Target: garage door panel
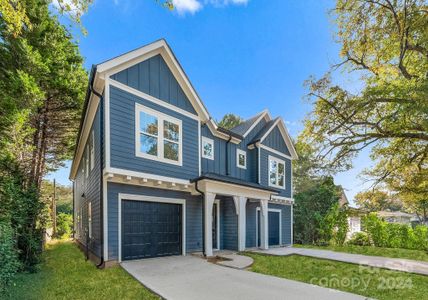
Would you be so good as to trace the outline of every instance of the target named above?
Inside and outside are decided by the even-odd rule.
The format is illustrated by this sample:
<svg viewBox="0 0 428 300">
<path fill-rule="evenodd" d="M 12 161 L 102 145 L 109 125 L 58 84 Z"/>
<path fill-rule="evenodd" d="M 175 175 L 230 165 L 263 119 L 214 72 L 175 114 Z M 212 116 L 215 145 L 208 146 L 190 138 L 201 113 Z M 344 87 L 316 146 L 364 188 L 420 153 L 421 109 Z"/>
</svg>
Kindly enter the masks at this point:
<svg viewBox="0 0 428 300">
<path fill-rule="evenodd" d="M 181 254 L 182 228 L 182 223 L 181 219 L 182 213 L 182 207 L 178 204 L 128 200 L 122 200 L 122 258 L 123 260 Z"/>
</svg>

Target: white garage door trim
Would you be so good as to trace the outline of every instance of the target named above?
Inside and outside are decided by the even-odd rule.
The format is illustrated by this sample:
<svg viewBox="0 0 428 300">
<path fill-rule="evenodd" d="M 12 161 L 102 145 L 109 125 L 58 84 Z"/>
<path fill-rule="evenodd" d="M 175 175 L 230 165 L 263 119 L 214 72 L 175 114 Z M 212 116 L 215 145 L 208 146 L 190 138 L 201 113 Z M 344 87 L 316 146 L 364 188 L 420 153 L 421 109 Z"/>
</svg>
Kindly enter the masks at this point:
<svg viewBox="0 0 428 300">
<path fill-rule="evenodd" d="M 279 212 L 279 245 L 282 245 L 282 209 L 268 208 L 268 211 L 277 212 Z M 260 211 L 260 207 L 257 207 L 256 210 L 256 247 L 259 247 L 258 242 L 258 228 L 259 216 L 258 212 Z M 269 228 L 269 223 L 268 226 Z"/>
<path fill-rule="evenodd" d="M 182 205 L 182 256 L 186 255 L 186 210 L 185 199 L 169 198 L 151 196 L 143 195 L 129 194 L 119 193 L 118 196 L 118 261 L 121 262 L 122 260 L 122 238 L 121 234 L 122 220 L 121 214 L 122 208 L 121 206 L 122 200 L 131 200 L 149 202 L 167 203 L 174 204 L 178 204 Z"/>
</svg>

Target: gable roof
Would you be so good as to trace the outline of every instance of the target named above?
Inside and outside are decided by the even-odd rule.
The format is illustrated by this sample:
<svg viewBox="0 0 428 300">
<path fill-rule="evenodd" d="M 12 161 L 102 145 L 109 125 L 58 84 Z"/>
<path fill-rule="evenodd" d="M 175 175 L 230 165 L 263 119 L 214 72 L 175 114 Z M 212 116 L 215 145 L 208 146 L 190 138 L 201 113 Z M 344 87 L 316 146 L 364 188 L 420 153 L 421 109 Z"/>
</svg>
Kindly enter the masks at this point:
<svg viewBox="0 0 428 300">
<path fill-rule="evenodd" d="M 281 117 L 278 117 L 273 120 L 269 121 L 263 128 L 254 138 L 248 145 L 248 146 L 263 142 L 267 137 L 272 130 L 276 127 L 278 127 L 288 149 L 289 149 L 291 156 L 292 159 L 298 159 L 298 156 L 293 144 L 293 143 L 283 120 Z"/>
<path fill-rule="evenodd" d="M 270 115 L 267 109 L 246 120 L 240 124 L 236 126 L 229 130 L 244 137 L 249 134 L 254 127 L 265 117 L 268 122 L 271 118 Z"/>
</svg>

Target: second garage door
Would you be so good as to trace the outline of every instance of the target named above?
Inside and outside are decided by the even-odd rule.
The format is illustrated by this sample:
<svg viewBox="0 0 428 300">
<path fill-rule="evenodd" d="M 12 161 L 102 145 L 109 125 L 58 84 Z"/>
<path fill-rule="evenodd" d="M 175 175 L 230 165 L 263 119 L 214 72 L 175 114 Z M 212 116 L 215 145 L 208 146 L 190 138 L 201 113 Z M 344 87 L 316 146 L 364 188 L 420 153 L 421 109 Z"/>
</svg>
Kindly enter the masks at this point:
<svg viewBox="0 0 428 300">
<path fill-rule="evenodd" d="M 128 200 L 122 200 L 122 246 L 122 259 L 125 260 L 174 255 L 180 255 L 182 247 L 182 205 L 178 204 Z"/>
</svg>

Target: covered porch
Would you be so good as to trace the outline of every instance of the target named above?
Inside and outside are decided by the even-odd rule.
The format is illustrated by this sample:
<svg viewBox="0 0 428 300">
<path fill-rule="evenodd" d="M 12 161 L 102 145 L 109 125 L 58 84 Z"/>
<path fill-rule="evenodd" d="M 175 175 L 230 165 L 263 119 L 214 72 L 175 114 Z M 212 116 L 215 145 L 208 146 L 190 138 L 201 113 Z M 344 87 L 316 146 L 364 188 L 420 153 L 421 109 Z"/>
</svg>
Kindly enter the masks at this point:
<svg viewBox="0 0 428 300">
<path fill-rule="evenodd" d="M 213 256 L 215 250 L 226 250 L 243 251 L 247 248 L 258 247 L 262 249 L 269 249 L 269 212 L 268 203 L 272 195 L 278 194 L 273 190 L 253 183 L 243 182 L 237 179 L 220 177 L 217 175 L 206 175 L 195 180 L 197 190 L 203 194 L 204 246 L 204 252 L 207 257 Z"/>
</svg>

